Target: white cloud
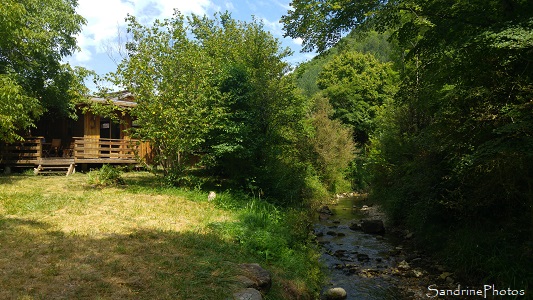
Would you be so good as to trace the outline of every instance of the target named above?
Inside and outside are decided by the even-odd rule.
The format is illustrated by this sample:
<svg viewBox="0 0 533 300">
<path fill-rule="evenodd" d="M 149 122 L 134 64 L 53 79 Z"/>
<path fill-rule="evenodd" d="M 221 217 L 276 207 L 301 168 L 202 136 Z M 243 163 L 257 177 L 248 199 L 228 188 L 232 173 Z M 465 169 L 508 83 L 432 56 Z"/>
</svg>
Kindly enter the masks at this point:
<svg viewBox="0 0 533 300">
<path fill-rule="evenodd" d="M 124 19 L 129 14 L 137 16 L 139 21 L 149 24 L 156 19 L 168 18 L 172 16 L 175 8 L 179 9 L 183 14 L 204 14 L 212 4 L 210 0 L 108 0 L 104 1 L 86 0 L 79 0 L 78 5 L 77 12 L 87 20 L 87 24 L 77 38 L 81 52 L 76 53 L 73 58 L 77 62 L 85 62 L 91 59 L 95 53 L 105 53 L 105 48 L 104 43 L 117 37 L 119 26 L 123 27 L 125 23 Z"/>
<path fill-rule="evenodd" d="M 285 2 L 281 2 L 278 0 L 273 0 L 274 3 L 283 9 L 287 11 L 291 10 L 293 9 L 290 4 Z"/>
<path fill-rule="evenodd" d="M 283 29 L 282 24 L 278 21 L 280 20 L 270 21 L 265 18 L 259 18 L 263 23 L 266 30 L 270 32 L 275 36 L 283 36 Z"/>
<path fill-rule="evenodd" d="M 303 42 L 303 39 L 298 37 L 298 38 L 292 40 L 294 44 L 301 46 Z"/>
<path fill-rule="evenodd" d="M 230 1 L 226 1 L 225 4 L 225 9 L 229 11 L 235 11 L 236 9 L 232 2 Z"/>
</svg>

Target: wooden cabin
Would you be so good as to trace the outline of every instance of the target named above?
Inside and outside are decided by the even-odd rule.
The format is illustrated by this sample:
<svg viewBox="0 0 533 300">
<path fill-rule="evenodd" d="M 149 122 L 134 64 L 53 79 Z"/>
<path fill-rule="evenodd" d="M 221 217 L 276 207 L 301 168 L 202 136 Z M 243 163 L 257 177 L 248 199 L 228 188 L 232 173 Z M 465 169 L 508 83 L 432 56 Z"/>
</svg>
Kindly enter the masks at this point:
<svg viewBox="0 0 533 300">
<path fill-rule="evenodd" d="M 135 125 L 129 110 L 137 105 L 132 95 L 126 92 L 120 92 L 107 99 L 94 97 L 87 103 L 78 105 L 76 109 L 77 119 L 62 117 L 44 116 L 28 134 L 23 142 L 0 145 L 0 163 L 6 172 L 10 171 L 12 167 L 34 167 L 36 173 L 60 171 L 70 174 L 78 167 L 86 170 L 90 165 L 109 164 L 138 164 L 142 162 L 151 162 L 151 151 L 148 143 L 130 138 L 131 130 Z M 87 109 L 92 104 L 113 107 L 111 117 L 105 117 L 93 112 L 95 110 Z"/>
</svg>

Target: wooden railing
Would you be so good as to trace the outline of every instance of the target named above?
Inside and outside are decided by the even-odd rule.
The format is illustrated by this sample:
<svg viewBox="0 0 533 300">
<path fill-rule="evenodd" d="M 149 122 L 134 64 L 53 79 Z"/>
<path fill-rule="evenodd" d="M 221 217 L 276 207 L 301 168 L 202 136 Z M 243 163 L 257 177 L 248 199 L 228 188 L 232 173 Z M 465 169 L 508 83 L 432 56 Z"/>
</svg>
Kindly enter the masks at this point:
<svg viewBox="0 0 533 300">
<path fill-rule="evenodd" d="M 113 139 L 95 139 L 79 137 L 74 137 L 74 142 L 73 155 L 75 159 L 107 159 L 130 160 L 136 160 L 137 140 Z"/>
<path fill-rule="evenodd" d="M 0 161 L 5 162 L 20 164 L 29 164 L 37 160 L 42 157 L 42 152 L 43 148 L 42 143 L 42 137 L 30 137 L 25 139 L 25 141 L 6 144 L 4 143 L 0 145 Z"/>
<path fill-rule="evenodd" d="M 73 137 L 69 147 L 64 144 L 54 152 L 50 151 L 50 144 L 43 143 L 43 137 L 31 137 L 22 142 L 10 143 L 0 143 L 0 163 L 7 164 L 38 164 L 43 159 L 47 160 L 54 159 L 73 159 L 77 162 L 82 163 L 135 163 L 139 161 L 150 162 L 152 153 L 150 145 L 146 142 L 142 142 L 132 139 L 99 139 L 79 137 Z"/>
</svg>

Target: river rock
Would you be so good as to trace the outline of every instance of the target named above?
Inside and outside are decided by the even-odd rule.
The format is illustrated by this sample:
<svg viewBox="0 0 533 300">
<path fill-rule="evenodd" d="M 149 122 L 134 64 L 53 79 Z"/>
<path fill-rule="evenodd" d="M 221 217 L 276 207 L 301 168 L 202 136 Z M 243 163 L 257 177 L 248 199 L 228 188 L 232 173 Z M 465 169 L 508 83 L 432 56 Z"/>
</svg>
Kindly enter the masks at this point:
<svg viewBox="0 0 533 300">
<path fill-rule="evenodd" d="M 356 231 L 361 230 L 361 225 L 357 223 L 353 223 L 348 227 L 352 230 Z"/>
<path fill-rule="evenodd" d="M 369 261 L 370 259 L 370 257 L 366 254 L 360 253 L 358 254 L 357 255 L 357 260 L 362 262 L 363 261 Z"/>
<path fill-rule="evenodd" d="M 444 280 L 454 274 L 450 273 L 451 272 L 443 272 L 440 276 L 439 274 L 439 279 Z"/>
<path fill-rule="evenodd" d="M 346 252 L 346 250 L 339 249 L 341 250 L 337 250 L 333 253 L 333 257 L 334 256 L 338 258 L 340 258 L 344 256 Z"/>
<path fill-rule="evenodd" d="M 262 300 L 263 298 L 260 292 L 257 290 L 253 288 L 247 288 L 239 291 L 233 294 L 234 300 Z"/>
<path fill-rule="evenodd" d="M 319 216 L 319 221 L 325 221 L 329 219 L 331 217 L 329 216 L 331 215 L 327 214 L 320 213 Z"/>
<path fill-rule="evenodd" d="M 410 265 L 404 260 L 400 262 L 397 267 L 399 269 L 405 271 L 410 269 Z"/>
<path fill-rule="evenodd" d="M 425 273 L 421 270 L 414 269 L 411 273 L 413 277 L 419 278 L 423 276 L 424 274 Z"/>
<path fill-rule="evenodd" d="M 452 284 L 454 283 L 454 279 L 451 277 L 446 277 L 446 282 L 451 285 Z"/>
<path fill-rule="evenodd" d="M 337 300 L 346 299 L 347 295 L 346 291 L 343 288 L 339 287 L 335 287 L 337 288 L 332 288 L 328 290 L 324 293 L 324 299 L 329 300 Z"/>
<path fill-rule="evenodd" d="M 385 230 L 384 225 L 382 220 L 363 220 L 361 224 L 362 231 L 365 233 L 370 234 L 384 234 Z"/>
<path fill-rule="evenodd" d="M 318 211 L 318 213 L 323 214 L 329 215 L 333 215 L 333 214 L 329 207 L 327 206 L 322 206 Z"/>
<path fill-rule="evenodd" d="M 270 273 L 266 270 L 262 268 L 259 264 L 255 263 L 249 264 L 240 264 L 239 266 L 242 272 L 243 276 L 248 278 L 256 284 L 252 287 L 266 294 L 269 290 L 272 284 L 271 279 Z"/>
</svg>

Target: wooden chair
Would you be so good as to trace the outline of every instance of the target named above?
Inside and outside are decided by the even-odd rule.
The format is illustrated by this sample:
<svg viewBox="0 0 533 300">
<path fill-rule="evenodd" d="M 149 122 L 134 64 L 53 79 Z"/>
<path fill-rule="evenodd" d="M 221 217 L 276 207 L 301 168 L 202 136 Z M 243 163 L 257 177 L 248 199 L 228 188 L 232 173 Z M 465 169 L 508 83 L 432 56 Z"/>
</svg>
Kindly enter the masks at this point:
<svg viewBox="0 0 533 300">
<path fill-rule="evenodd" d="M 61 139 L 53 139 L 48 149 L 44 149 L 43 151 L 45 155 L 45 157 L 56 156 L 56 157 L 60 155 L 59 154 L 61 150 Z"/>
<path fill-rule="evenodd" d="M 73 140 L 69 145 L 69 146 L 62 149 L 63 151 L 63 157 L 72 157 L 74 153 L 75 142 Z"/>
</svg>

